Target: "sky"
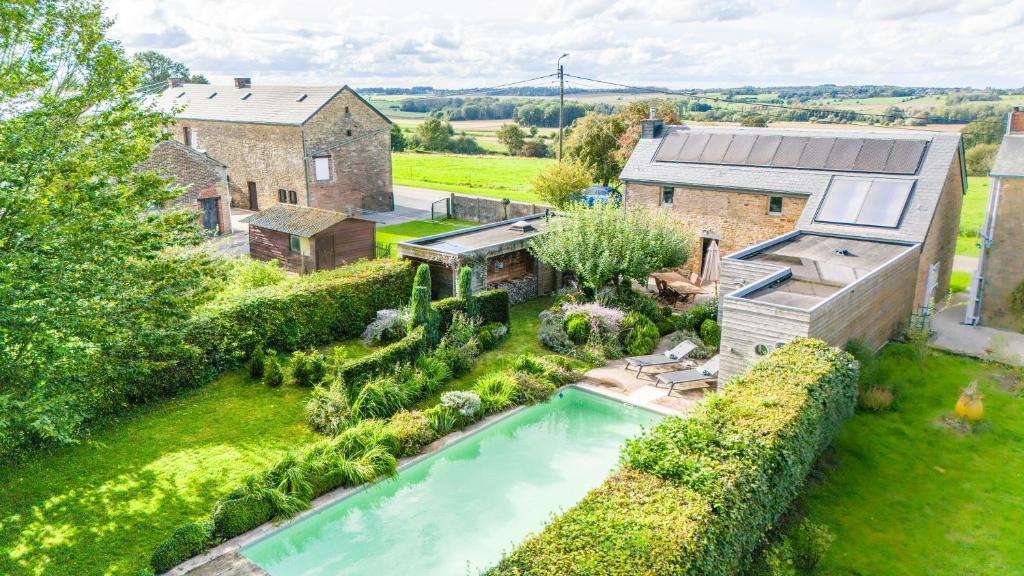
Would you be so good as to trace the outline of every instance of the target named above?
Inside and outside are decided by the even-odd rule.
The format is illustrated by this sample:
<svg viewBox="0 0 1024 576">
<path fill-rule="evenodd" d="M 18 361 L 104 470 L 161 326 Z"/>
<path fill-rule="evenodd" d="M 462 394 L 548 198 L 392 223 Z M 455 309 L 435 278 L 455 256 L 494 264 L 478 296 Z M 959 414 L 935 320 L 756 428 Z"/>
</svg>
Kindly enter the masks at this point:
<svg viewBox="0 0 1024 576">
<path fill-rule="evenodd" d="M 565 73 L 613 82 L 675 88 L 830 84 L 890 84 L 906 86 L 1024 87 L 1024 0 L 852 0 L 833 2 L 798 0 L 525 0 L 494 2 L 487 0 L 260 0 L 248 2 L 217 0 L 106 0 L 106 14 L 116 20 L 110 32 L 130 53 L 152 49 L 179 60 L 216 83 L 247 75 L 254 83 L 348 84 L 356 88 L 373 86 L 466 88 L 498 85 L 553 73 L 557 57 L 565 52 Z M 594 83 L 570 79 L 570 86 L 597 87 Z M 554 85 L 549 77 L 532 85 Z"/>
</svg>

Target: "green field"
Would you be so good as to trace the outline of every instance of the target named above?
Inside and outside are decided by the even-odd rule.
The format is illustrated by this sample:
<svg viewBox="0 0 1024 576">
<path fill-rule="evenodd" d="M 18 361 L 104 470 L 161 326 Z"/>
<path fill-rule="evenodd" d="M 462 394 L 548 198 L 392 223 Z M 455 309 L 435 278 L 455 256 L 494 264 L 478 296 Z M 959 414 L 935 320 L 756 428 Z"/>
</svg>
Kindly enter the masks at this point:
<svg viewBox="0 0 1024 576">
<path fill-rule="evenodd" d="M 289 385 L 276 389 L 249 380 L 243 371 L 232 372 L 206 386 L 112 422 L 83 443 L 35 456 L 24 464 L 0 468 L 3 496 L 0 500 L 0 575 L 68 575 L 132 574 L 148 564 L 150 552 L 182 523 L 207 516 L 213 503 L 251 473 L 296 447 L 316 438 L 305 423 L 303 404 L 310 391 Z"/>
<path fill-rule="evenodd" d="M 990 179 L 983 176 L 973 176 L 968 178 L 968 191 L 964 198 L 961 213 L 960 229 L 956 253 L 960 255 L 971 256 L 978 256 L 980 251 L 979 244 L 978 230 L 983 226 L 987 207 Z"/>
<path fill-rule="evenodd" d="M 394 184 L 427 188 L 465 194 L 509 199 L 514 201 L 535 202 L 540 201 L 530 189 L 531 179 L 544 167 L 555 160 L 498 156 L 474 156 L 446 154 L 395 153 L 392 155 Z"/>
<path fill-rule="evenodd" d="M 1020 370 L 1012 371 L 996 364 L 935 352 L 927 353 L 923 363 L 907 344 L 892 344 L 883 349 L 881 384 L 895 389 L 895 410 L 883 414 L 858 413 L 845 425 L 834 445 L 834 451 L 823 459 L 818 484 L 810 486 L 797 504 L 811 519 L 829 525 L 837 537 L 818 573 L 839 576 L 868 575 L 907 575 L 940 576 L 1024 574 L 1024 556 L 1020 528 L 1024 523 L 1024 396 Z M 960 389 L 976 378 L 984 394 L 986 421 L 973 431 L 956 430 L 943 422 L 952 413 Z"/>
<path fill-rule="evenodd" d="M 476 222 L 449 219 L 436 221 L 426 220 L 415 221 L 385 226 L 378 226 L 376 230 L 376 242 L 381 243 L 387 242 L 391 247 L 391 257 L 397 257 L 397 249 L 393 246 L 400 242 L 411 239 L 418 238 L 478 225 Z"/>
</svg>

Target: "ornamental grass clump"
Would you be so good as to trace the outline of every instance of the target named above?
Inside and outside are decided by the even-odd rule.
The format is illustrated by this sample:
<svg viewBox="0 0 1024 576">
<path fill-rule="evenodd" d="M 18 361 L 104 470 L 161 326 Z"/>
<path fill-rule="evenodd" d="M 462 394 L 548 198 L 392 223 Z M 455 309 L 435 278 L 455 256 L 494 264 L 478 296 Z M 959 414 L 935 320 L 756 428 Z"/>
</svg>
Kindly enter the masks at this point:
<svg viewBox="0 0 1024 576">
<path fill-rule="evenodd" d="M 687 419 L 669 418 L 627 443 L 620 456 L 621 469 L 567 512 L 553 520 L 539 535 L 529 538 L 488 573 L 494 576 L 510 576 L 514 574 L 607 575 L 660 574 L 736 574 L 746 567 L 755 549 L 792 503 L 817 457 L 832 441 L 844 421 L 852 414 L 857 394 L 857 364 L 851 356 L 817 340 L 799 338 L 753 365 L 746 373 L 732 380 L 722 393 L 707 398 Z"/>
</svg>

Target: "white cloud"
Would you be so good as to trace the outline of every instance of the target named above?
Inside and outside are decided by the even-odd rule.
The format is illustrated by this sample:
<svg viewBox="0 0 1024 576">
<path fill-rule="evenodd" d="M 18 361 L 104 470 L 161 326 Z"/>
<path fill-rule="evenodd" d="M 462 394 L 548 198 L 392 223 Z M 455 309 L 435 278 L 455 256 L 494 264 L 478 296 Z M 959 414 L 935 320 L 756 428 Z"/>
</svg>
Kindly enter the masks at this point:
<svg viewBox="0 0 1024 576">
<path fill-rule="evenodd" d="M 391 0 L 370 5 L 352 0 L 267 0 L 251 3 L 180 0 L 174 4 L 148 0 L 108 0 L 109 10 L 117 21 L 112 33 L 131 51 L 157 49 L 217 81 L 248 74 L 257 82 L 348 83 L 355 86 L 388 85 L 479 86 L 502 83 L 553 72 L 556 56 L 568 51 L 567 72 L 618 82 L 675 87 L 833 83 L 880 83 L 910 85 L 1021 85 L 1024 81 L 1024 42 L 1024 0 L 907 0 L 861 0 L 829 5 L 813 0 L 618 0 L 565 1 L 554 10 L 546 0 L 493 3 L 476 0 Z"/>
</svg>

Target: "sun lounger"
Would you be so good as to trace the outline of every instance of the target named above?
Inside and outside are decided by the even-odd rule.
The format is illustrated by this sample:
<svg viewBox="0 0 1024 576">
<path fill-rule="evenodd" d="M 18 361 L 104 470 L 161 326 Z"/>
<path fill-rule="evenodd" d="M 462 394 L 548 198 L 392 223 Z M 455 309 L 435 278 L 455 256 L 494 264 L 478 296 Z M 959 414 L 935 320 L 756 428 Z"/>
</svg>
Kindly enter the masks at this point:
<svg viewBox="0 0 1024 576">
<path fill-rule="evenodd" d="M 685 361 L 685 357 L 698 346 L 687 340 L 677 345 L 673 348 L 662 353 L 642 356 L 631 357 L 626 359 L 626 367 L 627 371 L 631 367 L 637 367 L 637 379 L 645 367 L 673 364 Z"/>
<path fill-rule="evenodd" d="M 701 366 L 686 370 L 673 371 L 656 375 L 656 383 L 661 384 L 668 385 L 670 396 L 676 385 L 682 385 L 694 383 L 702 384 L 707 381 L 716 379 L 719 371 L 719 356 L 716 355 Z"/>
</svg>

